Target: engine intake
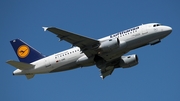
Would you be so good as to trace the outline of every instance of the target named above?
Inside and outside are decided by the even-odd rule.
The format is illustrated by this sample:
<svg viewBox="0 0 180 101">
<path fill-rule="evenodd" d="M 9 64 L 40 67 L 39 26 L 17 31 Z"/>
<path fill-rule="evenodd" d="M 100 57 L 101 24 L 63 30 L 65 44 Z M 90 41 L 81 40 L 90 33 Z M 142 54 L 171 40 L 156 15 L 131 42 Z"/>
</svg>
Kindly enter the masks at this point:
<svg viewBox="0 0 180 101">
<path fill-rule="evenodd" d="M 115 49 L 119 48 L 119 43 L 120 43 L 118 38 L 114 38 L 112 39 L 111 39 L 104 41 L 100 44 L 99 49 L 100 49 L 104 52 L 109 52 Z"/>
<path fill-rule="evenodd" d="M 121 57 L 120 66 L 120 67 L 124 68 L 128 68 L 134 66 L 138 64 L 138 58 L 136 54 L 132 54 L 134 55 L 123 56 Z"/>
</svg>

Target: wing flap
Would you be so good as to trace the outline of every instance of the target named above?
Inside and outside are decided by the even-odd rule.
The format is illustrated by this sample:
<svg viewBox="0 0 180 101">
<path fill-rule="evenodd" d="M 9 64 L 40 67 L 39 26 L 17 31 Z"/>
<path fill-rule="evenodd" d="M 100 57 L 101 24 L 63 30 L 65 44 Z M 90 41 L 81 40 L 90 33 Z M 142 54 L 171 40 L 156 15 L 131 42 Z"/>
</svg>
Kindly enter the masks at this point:
<svg viewBox="0 0 180 101">
<path fill-rule="evenodd" d="M 29 69 L 34 68 L 35 65 L 30 64 L 17 61 L 13 60 L 8 60 L 10 61 L 5 62 L 11 65 L 12 66 L 16 67 L 16 68 L 21 70 L 25 70 Z"/>
</svg>

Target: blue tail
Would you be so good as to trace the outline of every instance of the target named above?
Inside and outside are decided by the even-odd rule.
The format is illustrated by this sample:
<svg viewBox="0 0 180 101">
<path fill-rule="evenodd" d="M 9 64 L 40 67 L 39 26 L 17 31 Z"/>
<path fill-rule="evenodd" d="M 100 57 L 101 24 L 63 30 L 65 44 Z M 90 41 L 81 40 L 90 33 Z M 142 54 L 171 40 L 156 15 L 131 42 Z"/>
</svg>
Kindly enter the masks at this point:
<svg viewBox="0 0 180 101">
<path fill-rule="evenodd" d="M 20 61 L 20 62 L 29 63 L 33 62 L 40 59 L 44 58 L 44 56 L 39 52 L 32 47 L 30 46 L 26 43 L 19 39 L 15 39 L 11 41 L 10 42 L 16 54 Z"/>
</svg>

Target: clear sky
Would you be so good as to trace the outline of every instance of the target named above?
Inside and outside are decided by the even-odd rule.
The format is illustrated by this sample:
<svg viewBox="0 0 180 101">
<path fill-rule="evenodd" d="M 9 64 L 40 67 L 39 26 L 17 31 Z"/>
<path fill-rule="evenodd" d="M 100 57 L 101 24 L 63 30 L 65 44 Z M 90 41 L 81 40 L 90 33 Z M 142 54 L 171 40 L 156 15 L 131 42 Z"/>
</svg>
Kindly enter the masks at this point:
<svg viewBox="0 0 180 101">
<path fill-rule="evenodd" d="M 55 100 L 68 101 L 107 101 L 111 100 L 116 101 L 180 101 L 180 68 L 179 64 L 180 50 L 179 43 L 180 33 L 180 1 L 178 0 L 119 0 L 44 0 L 1 0 L 0 7 L 0 40 L 1 46 L 0 57 L 0 100 L 3 101 L 51 101 Z M 64 41 L 59 42 L 57 37 L 53 34 L 49 32 L 44 32 L 42 28 L 44 26 L 53 26 L 96 39 L 139 25 L 145 23 L 149 23 L 151 22 L 158 22 L 172 27 L 174 32 L 164 39 L 163 39 L 161 43 L 154 46 L 146 46 L 130 52 L 127 54 L 137 54 L 139 58 L 139 64 L 131 68 L 125 69 L 116 69 L 111 76 L 107 77 L 103 80 L 99 77 L 100 73 L 96 66 L 93 66 L 85 68 L 79 68 L 74 70 L 49 74 L 35 75 L 34 79 L 27 80 L 25 76 L 13 76 L 12 73 L 15 69 L 15 68 L 5 63 L 8 59 L 18 60 L 9 42 L 11 39 L 20 38 L 44 54 L 49 55 L 70 48 L 71 44 Z"/>
</svg>

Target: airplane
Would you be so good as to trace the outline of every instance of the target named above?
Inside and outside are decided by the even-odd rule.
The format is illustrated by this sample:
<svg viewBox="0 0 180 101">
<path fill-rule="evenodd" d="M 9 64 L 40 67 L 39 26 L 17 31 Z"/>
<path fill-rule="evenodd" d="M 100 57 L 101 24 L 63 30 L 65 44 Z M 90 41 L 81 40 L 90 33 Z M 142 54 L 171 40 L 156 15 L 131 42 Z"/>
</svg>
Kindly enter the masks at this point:
<svg viewBox="0 0 180 101">
<path fill-rule="evenodd" d="M 60 40 L 64 40 L 73 45 L 70 49 L 60 52 L 54 54 L 46 57 L 34 48 L 29 45 L 20 39 L 15 39 L 10 41 L 11 44 L 19 60 L 20 61 L 10 60 L 6 62 L 18 69 L 13 72 L 13 75 L 25 75 L 27 79 L 33 78 L 35 74 L 39 74 L 50 73 L 65 71 L 81 67 L 93 66 L 94 64 L 99 69 L 101 73 L 100 77 L 103 79 L 107 76 L 113 73 L 114 69 L 121 68 L 129 68 L 138 64 L 138 56 L 135 54 L 123 56 L 127 53 L 132 50 L 148 45 L 154 45 L 158 43 L 172 32 L 172 28 L 169 26 L 163 25 L 159 23 L 147 23 L 116 33 L 100 39 L 95 39 L 76 34 L 63 30 L 59 29 L 55 27 L 43 27 L 44 31 L 48 31 L 54 33 Z"/>
</svg>

